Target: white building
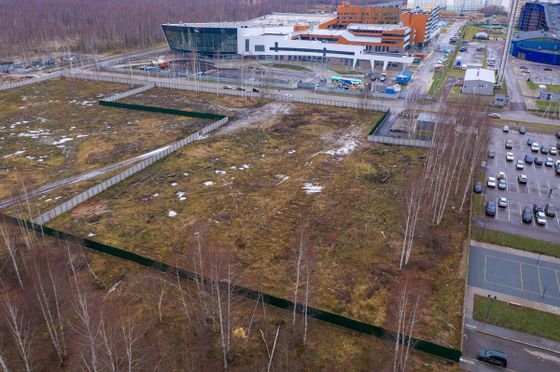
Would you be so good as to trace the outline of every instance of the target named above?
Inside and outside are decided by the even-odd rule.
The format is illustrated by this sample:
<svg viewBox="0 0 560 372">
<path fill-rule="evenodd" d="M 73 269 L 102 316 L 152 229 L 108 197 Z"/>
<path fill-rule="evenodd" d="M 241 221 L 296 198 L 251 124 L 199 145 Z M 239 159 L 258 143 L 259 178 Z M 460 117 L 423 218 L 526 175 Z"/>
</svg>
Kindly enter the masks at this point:
<svg viewBox="0 0 560 372">
<path fill-rule="evenodd" d="M 410 28 L 402 25 L 350 25 L 345 29 L 331 29 L 323 26 L 337 16 L 333 14 L 297 14 L 275 13 L 243 22 L 162 24 L 162 29 L 167 42 L 171 49 L 179 52 L 213 56 L 218 54 L 222 57 L 237 55 L 259 58 L 269 58 L 285 61 L 305 61 L 328 62 L 332 60 L 341 61 L 352 66 L 363 63 L 372 69 L 387 69 L 390 62 L 405 66 L 413 62 L 414 58 L 407 55 L 405 51 L 410 46 Z M 398 36 L 399 43 L 394 43 L 395 47 L 376 48 L 386 44 L 385 39 L 388 33 L 393 39 Z"/>
<path fill-rule="evenodd" d="M 495 72 L 492 70 L 478 68 L 476 69 L 467 69 L 466 72 L 462 89 L 462 93 L 466 94 L 489 95 L 489 96 L 493 95 L 494 90 L 495 78 Z"/>
</svg>

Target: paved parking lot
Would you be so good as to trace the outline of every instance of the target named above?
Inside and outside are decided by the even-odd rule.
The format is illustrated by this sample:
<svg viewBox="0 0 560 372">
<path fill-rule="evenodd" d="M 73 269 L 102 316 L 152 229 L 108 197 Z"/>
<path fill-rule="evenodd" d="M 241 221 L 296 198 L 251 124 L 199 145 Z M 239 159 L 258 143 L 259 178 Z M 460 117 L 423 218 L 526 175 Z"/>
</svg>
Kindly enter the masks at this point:
<svg viewBox="0 0 560 372">
<path fill-rule="evenodd" d="M 554 306 L 560 306 L 560 265 L 550 262 L 522 256 L 495 251 L 472 245 L 470 251 L 469 277 L 468 281 L 469 285 L 534 301 Z"/>
<path fill-rule="evenodd" d="M 507 189 L 503 190 L 488 188 L 485 179 L 483 185 L 486 200 L 493 200 L 497 202 L 500 197 L 506 197 L 508 201 L 508 208 L 497 208 L 496 217 L 477 216 L 475 220 L 478 225 L 484 227 L 545 240 L 560 242 L 560 213 L 555 217 L 547 217 L 545 226 L 536 225 L 534 220 L 530 225 L 522 222 L 521 217 L 522 210 L 527 207 L 531 208 L 535 204 L 543 207 L 548 203 L 560 208 L 560 176 L 556 175 L 554 167 L 550 167 L 525 164 L 523 170 L 517 170 L 515 166 L 517 160 L 523 160 L 526 154 L 533 156 L 538 156 L 545 160 L 550 157 L 554 162 L 560 160 L 560 156 L 546 155 L 539 153 L 532 153 L 526 139 L 531 138 L 540 145 L 554 145 L 558 142 L 554 135 L 530 133 L 522 135 L 514 128 L 508 133 L 503 133 L 501 129 L 492 128 L 489 149 L 495 150 L 495 159 L 486 159 L 486 175 L 496 177 L 499 171 L 506 173 Z M 526 175 L 528 179 L 527 184 L 520 184 L 517 179 L 520 174 Z M 508 139 L 512 140 L 514 146 L 512 150 L 505 149 L 505 143 Z M 514 156 L 514 161 L 506 161 L 506 152 L 512 152 Z"/>
</svg>

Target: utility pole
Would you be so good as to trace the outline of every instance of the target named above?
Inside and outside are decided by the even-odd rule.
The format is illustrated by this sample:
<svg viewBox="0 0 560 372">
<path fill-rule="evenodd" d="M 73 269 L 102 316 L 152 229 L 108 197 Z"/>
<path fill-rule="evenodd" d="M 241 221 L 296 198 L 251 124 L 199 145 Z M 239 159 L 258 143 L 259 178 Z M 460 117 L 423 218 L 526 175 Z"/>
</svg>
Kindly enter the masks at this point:
<svg viewBox="0 0 560 372">
<path fill-rule="evenodd" d="M 504 74 L 508 57 L 509 57 L 509 51 L 515 25 L 514 26 L 516 12 L 518 6 L 519 0 L 513 0 L 512 2 L 508 24 L 507 36 L 506 39 L 502 55 L 500 66 L 498 73 L 497 85 L 500 86 L 503 84 Z"/>
</svg>

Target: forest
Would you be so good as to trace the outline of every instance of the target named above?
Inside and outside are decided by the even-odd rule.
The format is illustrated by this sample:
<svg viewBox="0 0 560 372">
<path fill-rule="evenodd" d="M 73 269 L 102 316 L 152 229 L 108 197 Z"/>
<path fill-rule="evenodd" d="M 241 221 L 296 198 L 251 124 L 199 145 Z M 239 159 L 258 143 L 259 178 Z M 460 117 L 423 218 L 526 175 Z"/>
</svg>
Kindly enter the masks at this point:
<svg viewBox="0 0 560 372">
<path fill-rule="evenodd" d="M 103 52 L 110 50 L 123 51 L 130 49 L 150 47 L 163 42 L 163 38 L 159 25 L 168 22 L 192 22 L 244 20 L 270 12 L 323 11 L 334 10 L 337 0 L 158 0 L 99 0 L 95 1 L 81 0 L 0 0 L 0 58 L 7 58 L 11 56 L 26 56 L 31 53 L 41 54 L 58 51 Z M 364 1 L 353 1 L 359 3 Z"/>
</svg>

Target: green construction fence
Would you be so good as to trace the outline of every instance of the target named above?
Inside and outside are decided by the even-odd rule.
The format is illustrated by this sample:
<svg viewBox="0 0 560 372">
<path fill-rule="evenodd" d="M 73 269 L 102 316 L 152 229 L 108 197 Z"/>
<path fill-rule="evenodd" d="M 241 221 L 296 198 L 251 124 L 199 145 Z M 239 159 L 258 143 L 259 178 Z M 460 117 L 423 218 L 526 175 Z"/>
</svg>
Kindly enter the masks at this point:
<svg viewBox="0 0 560 372">
<path fill-rule="evenodd" d="M 136 104 L 131 104 L 113 101 L 108 101 L 100 100 L 99 105 L 103 106 L 121 108 L 132 110 L 149 112 L 183 116 L 190 117 L 205 119 L 215 120 L 219 120 L 224 118 L 226 116 L 223 115 L 190 111 L 175 109 L 144 105 Z"/>
</svg>

